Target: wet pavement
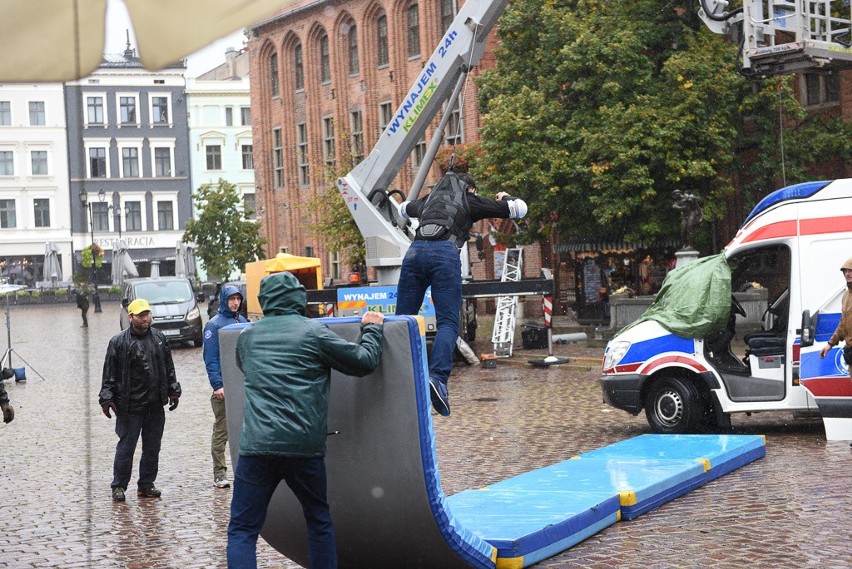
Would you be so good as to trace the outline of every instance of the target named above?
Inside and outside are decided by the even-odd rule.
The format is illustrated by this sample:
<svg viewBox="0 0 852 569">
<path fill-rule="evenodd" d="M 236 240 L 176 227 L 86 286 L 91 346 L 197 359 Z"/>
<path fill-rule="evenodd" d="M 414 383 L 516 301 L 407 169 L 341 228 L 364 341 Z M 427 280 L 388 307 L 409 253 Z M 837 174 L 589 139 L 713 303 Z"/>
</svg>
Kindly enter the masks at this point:
<svg viewBox="0 0 852 569">
<path fill-rule="evenodd" d="M 115 443 L 114 420 L 105 419 L 96 403 L 105 348 L 110 337 L 118 332 L 119 304 L 104 303 L 102 314 L 89 313 L 90 328 L 81 330 L 79 311 L 70 306 L 11 307 L 12 366 L 27 368 L 27 383 L 5 382 L 17 417 L 11 425 L 0 425 L 0 520 L 0 567 L 225 568 L 224 552 L 231 490 L 214 489 L 209 446 L 213 417 L 199 348 L 176 348 L 173 353 L 184 393 L 177 411 L 168 412 L 157 484 L 163 491 L 162 500 L 139 500 L 131 492 L 125 504 L 113 504 L 109 487 Z M 847 442 L 826 442 L 820 419 L 794 419 L 790 414 L 770 413 L 733 417 L 735 432 L 766 435 L 767 456 L 632 521 L 622 521 L 534 567 L 546 568 L 597 567 L 641 568 L 772 567 L 851 568 L 852 450 Z M 603 405 L 597 379 L 602 348 L 570 344 L 555 346 L 554 354 L 571 358 L 570 365 L 534 370 L 525 359 L 544 356 L 547 352 L 516 350 L 511 362 L 500 361 L 496 370 L 458 366 L 450 381 L 452 416 L 434 419 L 440 470 L 445 495 L 490 483 L 649 431 L 644 416 L 635 417 Z M 259 567 L 298 568 L 260 540 Z M 483 340 L 476 351 L 491 351 Z"/>
</svg>

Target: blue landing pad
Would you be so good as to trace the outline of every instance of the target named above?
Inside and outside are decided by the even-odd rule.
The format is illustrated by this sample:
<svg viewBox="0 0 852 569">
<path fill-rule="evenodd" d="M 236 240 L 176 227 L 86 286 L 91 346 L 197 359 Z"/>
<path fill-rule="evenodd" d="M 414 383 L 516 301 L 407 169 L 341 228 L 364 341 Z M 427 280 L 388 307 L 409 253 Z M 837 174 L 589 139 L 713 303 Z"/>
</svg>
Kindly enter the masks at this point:
<svg viewBox="0 0 852 569">
<path fill-rule="evenodd" d="M 568 548 L 622 519 L 631 519 L 764 455 L 764 437 L 743 435 L 644 435 L 602 448 L 547 467 L 528 472 L 482 489 L 464 491 L 447 498 L 447 508 L 458 523 L 498 549 L 496 565 L 499 569 L 514 569 L 528 566 Z"/>
</svg>

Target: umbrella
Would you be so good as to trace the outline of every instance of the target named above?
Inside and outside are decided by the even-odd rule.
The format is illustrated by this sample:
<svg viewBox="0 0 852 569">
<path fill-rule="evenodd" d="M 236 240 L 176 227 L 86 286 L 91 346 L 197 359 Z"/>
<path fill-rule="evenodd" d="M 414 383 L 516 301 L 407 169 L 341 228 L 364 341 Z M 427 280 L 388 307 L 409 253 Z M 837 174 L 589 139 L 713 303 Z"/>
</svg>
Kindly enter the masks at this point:
<svg viewBox="0 0 852 569">
<path fill-rule="evenodd" d="M 125 277 L 138 277 L 138 271 L 127 249 L 126 241 L 120 239 L 114 247 L 113 251 L 112 268 L 112 284 L 119 287 L 123 284 Z"/>
<path fill-rule="evenodd" d="M 62 280 L 62 271 L 58 256 L 59 251 L 57 245 L 51 241 L 45 243 L 45 257 L 44 262 L 43 277 L 45 281 L 48 281 L 54 285 Z"/>
<path fill-rule="evenodd" d="M 0 82 L 61 81 L 75 80 L 89 75 L 100 65 L 104 51 L 106 0 L 0 0 L 0 39 L 4 56 L 0 60 Z M 223 36 L 261 20 L 291 5 L 295 0 L 123 0 L 132 20 L 142 64 L 149 69 L 160 69 L 183 58 Z"/>
</svg>

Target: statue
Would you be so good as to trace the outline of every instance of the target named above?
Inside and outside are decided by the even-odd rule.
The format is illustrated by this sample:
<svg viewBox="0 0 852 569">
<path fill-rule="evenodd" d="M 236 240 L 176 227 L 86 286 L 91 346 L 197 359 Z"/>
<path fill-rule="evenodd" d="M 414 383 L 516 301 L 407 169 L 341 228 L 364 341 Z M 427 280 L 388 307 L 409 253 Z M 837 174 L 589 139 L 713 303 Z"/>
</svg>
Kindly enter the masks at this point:
<svg viewBox="0 0 852 569">
<path fill-rule="evenodd" d="M 698 196 L 689 193 L 685 193 L 680 190 L 674 190 L 673 195 L 675 202 L 673 205 L 674 208 L 681 211 L 681 239 L 683 243 L 682 250 L 694 249 L 692 242 L 694 229 L 703 218 Z"/>
</svg>

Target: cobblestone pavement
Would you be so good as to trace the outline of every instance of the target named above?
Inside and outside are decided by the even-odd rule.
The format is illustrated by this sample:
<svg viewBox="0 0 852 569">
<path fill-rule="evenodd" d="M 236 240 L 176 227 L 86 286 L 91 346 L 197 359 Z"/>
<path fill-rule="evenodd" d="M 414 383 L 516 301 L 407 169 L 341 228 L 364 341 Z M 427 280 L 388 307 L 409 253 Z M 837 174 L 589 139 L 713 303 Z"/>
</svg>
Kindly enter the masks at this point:
<svg viewBox="0 0 852 569">
<path fill-rule="evenodd" d="M 90 328 L 81 330 L 79 311 L 69 306 L 11 307 L 12 365 L 27 367 L 27 383 L 5 383 L 17 414 L 14 423 L 0 427 L 0 492 L 3 526 L 0 536 L 0 567 L 223 568 L 230 490 L 213 489 L 209 450 L 212 416 L 200 348 L 180 348 L 173 351 L 184 394 L 177 410 L 168 413 L 157 484 L 164 492 L 161 500 L 140 500 L 131 494 L 125 504 L 113 504 L 109 491 L 115 439 L 114 422 L 105 418 L 96 404 L 104 353 L 109 337 L 118 331 L 119 306 L 110 302 L 101 314 L 89 314 Z M 772 567 L 852 568 L 849 522 L 852 511 L 852 450 L 847 442 L 826 442 L 819 419 L 794 419 L 788 414 L 772 413 L 733 418 L 735 431 L 767 436 L 767 456 L 634 520 L 621 522 L 536 566 L 546 568 L 597 567 L 641 568 Z M 600 348 L 568 344 L 555 347 L 555 354 L 573 359 L 567 367 L 534 370 L 524 362 L 545 352 L 517 350 L 511 362 L 500 362 L 496 370 L 459 366 L 450 381 L 452 417 L 434 419 L 441 476 L 446 495 L 484 485 L 649 431 L 643 416 L 633 417 L 602 404 L 598 379 Z M 260 540 L 259 565 L 268 569 L 297 567 Z M 479 351 L 490 351 L 484 342 Z"/>
</svg>

